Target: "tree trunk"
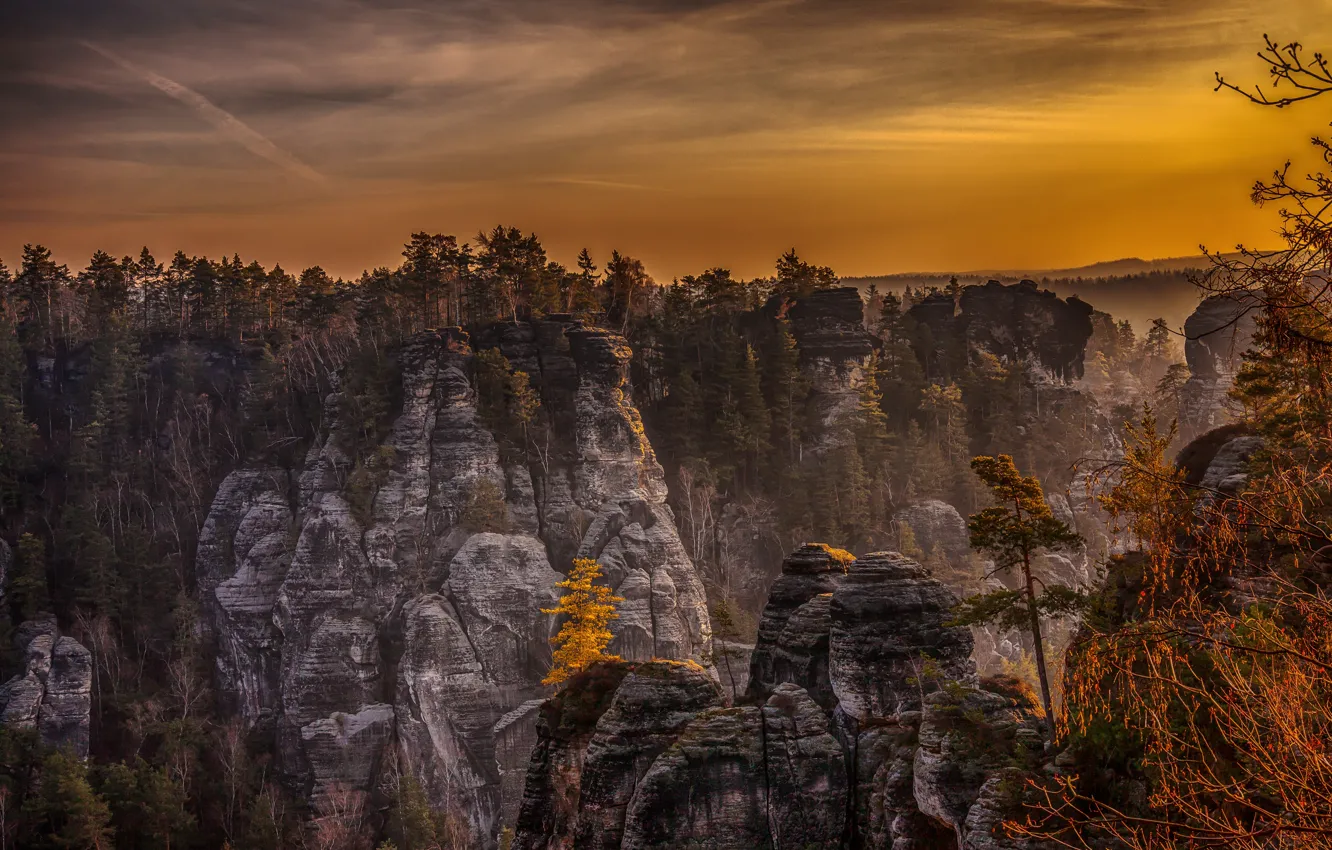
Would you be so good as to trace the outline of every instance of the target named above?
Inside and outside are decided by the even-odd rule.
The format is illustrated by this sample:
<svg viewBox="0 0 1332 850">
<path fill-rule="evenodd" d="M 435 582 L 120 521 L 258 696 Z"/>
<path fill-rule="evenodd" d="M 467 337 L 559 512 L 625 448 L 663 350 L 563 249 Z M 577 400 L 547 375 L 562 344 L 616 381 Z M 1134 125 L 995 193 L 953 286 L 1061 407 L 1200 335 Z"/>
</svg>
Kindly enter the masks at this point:
<svg viewBox="0 0 1332 850">
<path fill-rule="evenodd" d="M 1033 640 L 1036 666 L 1041 690 L 1041 697 L 1045 715 L 1050 745 L 1054 744 L 1056 735 L 1053 710 L 1042 637 L 1039 613 L 1036 606 L 1036 599 L 1029 557 L 1024 556 L 1023 570 L 1030 629 Z"/>
</svg>

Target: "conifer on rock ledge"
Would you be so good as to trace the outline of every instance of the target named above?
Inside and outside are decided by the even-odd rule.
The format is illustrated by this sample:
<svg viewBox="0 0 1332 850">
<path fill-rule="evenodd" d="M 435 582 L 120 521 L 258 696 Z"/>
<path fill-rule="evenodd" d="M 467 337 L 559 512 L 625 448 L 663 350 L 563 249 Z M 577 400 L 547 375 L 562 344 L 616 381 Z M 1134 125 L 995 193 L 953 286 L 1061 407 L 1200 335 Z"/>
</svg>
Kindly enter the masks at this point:
<svg viewBox="0 0 1332 850">
<path fill-rule="evenodd" d="M 569 616 L 552 642 L 557 647 L 553 654 L 554 665 L 542 684 L 557 685 L 565 681 L 572 674 L 598 661 L 619 661 L 623 659 L 604 651 L 614 636 L 609 628 L 610 620 L 619 619 L 614 607 L 624 598 L 613 595 L 610 587 L 596 583 L 602 576 L 600 565 L 595 560 L 583 558 L 574 560 L 571 576 L 555 585 L 568 591 L 553 609 L 541 609 L 542 613 Z"/>
</svg>

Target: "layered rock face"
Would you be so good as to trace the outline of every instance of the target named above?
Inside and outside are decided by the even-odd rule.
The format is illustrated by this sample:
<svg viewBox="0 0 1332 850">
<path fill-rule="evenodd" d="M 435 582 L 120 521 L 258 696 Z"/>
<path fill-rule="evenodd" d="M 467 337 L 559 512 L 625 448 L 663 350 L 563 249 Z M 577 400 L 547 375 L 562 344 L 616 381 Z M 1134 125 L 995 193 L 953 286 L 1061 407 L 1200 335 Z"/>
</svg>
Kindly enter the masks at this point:
<svg viewBox="0 0 1332 850">
<path fill-rule="evenodd" d="M 550 718 L 538 726 L 541 739 L 534 753 L 514 848 L 524 850 L 643 848 L 747 848 L 770 845 L 780 835 L 782 846 L 811 847 L 835 846 L 844 832 L 847 794 L 845 759 L 824 711 L 798 686 L 784 683 L 760 705 L 724 708 L 720 689 L 706 672 L 697 666 L 659 663 L 606 665 L 574 680 L 544 713 Z M 608 680 L 618 681 L 606 709 L 605 684 Z"/>
<path fill-rule="evenodd" d="M 763 616 L 746 698 L 732 707 L 713 702 L 698 672 L 680 665 L 609 665 L 573 682 L 547 706 L 530 772 L 515 848 L 706 848 L 748 850 L 757 847 L 883 848 L 889 850 L 1019 848 L 994 830 L 1011 813 L 1010 791 L 1023 781 L 1014 771 L 1038 769 L 1043 743 L 1031 693 L 1012 683 L 980 685 L 970 661 L 971 637 L 967 629 L 945 625 L 957 598 L 918 564 L 895 553 L 878 553 L 842 564 L 826 546 L 806 545 L 788 557 Z M 581 709 L 581 727 L 566 720 L 573 707 Z"/>
<path fill-rule="evenodd" d="M 217 686 L 225 702 L 260 734 L 273 734 L 284 779 L 318 807 L 333 794 L 376 792 L 388 768 L 395 765 L 419 779 L 432 805 L 467 824 L 477 847 L 492 844 L 502 825 L 513 823 L 530 754 L 556 622 L 541 611 L 557 602 L 556 584 L 575 556 L 598 559 L 622 602 L 612 650 L 629 659 L 709 659 L 710 633 L 703 589 L 674 527 L 662 474 L 626 390 L 628 349 L 617 335 L 556 319 L 503 327 L 484 339 L 530 375 L 549 423 L 549 439 L 525 460 L 502 460 L 498 443 L 477 412 L 470 341 L 458 330 L 418 335 L 395 354 L 402 380 L 402 408 L 375 454 L 386 462 L 373 474 L 354 465 L 354 433 L 337 392 L 325 404 L 329 431 L 310 451 L 302 469 L 241 469 L 222 483 L 201 536 L 198 558 L 201 594 L 218 648 Z M 470 504 L 485 494 L 499 494 L 505 519 L 496 531 L 477 531 L 465 521 Z"/>
<path fill-rule="evenodd" d="M 922 658 L 931 660 L 938 680 L 974 684 L 976 670 L 970 658 L 974 642 L 968 629 L 945 625 L 959 599 L 920 565 L 896 553 L 876 553 L 857 559 L 849 568 L 846 579 L 832 594 L 830 610 L 829 677 L 841 711 L 858 721 L 893 716 L 919 708 L 923 689 Z"/>
<path fill-rule="evenodd" d="M 854 409 L 859 399 L 859 387 L 866 359 L 873 353 L 873 345 L 864 325 L 864 306 L 858 290 L 853 287 L 836 287 L 815 291 L 794 301 L 788 313 L 792 331 L 800 351 L 801 367 L 810 384 L 809 404 L 811 413 L 821 426 L 820 433 L 835 438 L 839 418 Z M 817 444 L 813 448 L 817 452 L 827 447 Z"/>
<path fill-rule="evenodd" d="M 1188 439 L 1231 421 L 1236 417 L 1228 404 L 1227 395 L 1243 362 L 1243 355 L 1251 346 L 1256 330 L 1257 302 L 1219 295 L 1206 298 L 1185 322 L 1185 351 L 1190 377 L 1181 391 L 1179 415 L 1181 434 Z"/>
<path fill-rule="evenodd" d="M 87 758 L 89 747 L 91 697 L 93 673 L 91 653 L 72 637 L 61 635 L 54 618 L 27 621 L 18 627 L 13 635 L 14 645 L 22 649 L 23 671 L 0 686 L 0 725 L 36 730 L 42 743 L 48 746 L 67 749 L 80 758 Z"/>
<path fill-rule="evenodd" d="M 992 281 L 983 286 L 969 286 L 963 290 L 955 310 L 952 296 L 938 295 L 928 297 L 908 311 L 908 315 L 931 331 L 931 339 L 938 343 L 951 339 L 962 342 L 961 351 L 985 351 L 1005 362 L 1030 362 L 1038 365 L 1056 379 L 1067 382 L 1082 376 L 1084 351 L 1092 333 L 1092 306 L 1074 297 L 1062 300 L 1055 293 L 1040 289 L 1033 281 L 1025 280 L 1012 286 Z M 934 352 L 920 352 L 923 361 L 928 361 Z"/>
<path fill-rule="evenodd" d="M 917 545 L 922 552 L 929 554 L 938 551 L 951 562 L 962 563 L 970 554 L 969 534 L 966 521 L 952 505 L 936 499 L 931 499 L 908 504 L 898 509 L 893 516 L 894 521 L 910 529 Z"/>
</svg>

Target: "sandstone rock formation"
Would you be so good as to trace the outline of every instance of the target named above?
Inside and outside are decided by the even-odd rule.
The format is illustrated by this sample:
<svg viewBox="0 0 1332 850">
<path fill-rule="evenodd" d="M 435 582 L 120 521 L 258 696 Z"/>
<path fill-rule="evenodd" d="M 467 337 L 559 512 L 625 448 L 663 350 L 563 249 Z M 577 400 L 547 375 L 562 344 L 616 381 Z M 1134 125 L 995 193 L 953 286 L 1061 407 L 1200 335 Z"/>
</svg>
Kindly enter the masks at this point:
<svg viewBox="0 0 1332 850">
<path fill-rule="evenodd" d="M 970 554 L 969 534 L 966 521 L 954 506 L 936 499 L 928 499 L 907 504 L 897 510 L 893 516 L 894 521 L 910 528 L 918 548 L 928 556 L 937 551 L 953 563 L 964 563 Z"/>
<path fill-rule="evenodd" d="M 847 577 L 832 594 L 829 651 L 830 679 L 841 711 L 860 722 L 918 709 L 925 684 L 919 680 L 921 660 L 928 657 L 941 680 L 974 685 L 975 667 L 970 658 L 973 640 L 968 629 L 945 625 L 959 599 L 918 564 L 896 553 L 877 553 L 857 559 L 850 567 Z"/>
<path fill-rule="evenodd" d="M 0 725 L 37 730 L 41 743 L 53 747 L 66 748 L 80 758 L 86 758 L 89 750 L 91 698 L 93 673 L 91 653 L 72 637 L 61 635 L 54 618 L 23 622 L 14 632 L 13 643 L 22 650 L 23 671 L 0 686 Z"/>
<path fill-rule="evenodd" d="M 1181 391 L 1179 417 L 1180 431 L 1186 440 L 1234 420 L 1234 412 L 1228 402 L 1227 395 L 1242 364 L 1242 355 L 1249 349 L 1256 331 L 1257 305 L 1255 301 L 1219 295 L 1206 298 L 1185 322 L 1185 351 L 1190 377 Z"/>
<path fill-rule="evenodd" d="M 1263 438 L 1253 435 L 1239 435 L 1225 442 L 1215 454 L 1199 484 L 1206 490 L 1228 495 L 1233 495 L 1242 489 L 1247 482 L 1249 474 L 1248 463 L 1253 454 L 1263 447 Z"/>
<path fill-rule="evenodd" d="M 767 698 L 782 682 L 793 682 L 804 688 L 819 703 L 830 709 L 835 701 L 828 675 L 828 646 L 831 618 L 831 594 L 845 578 L 846 566 L 834 558 L 827 546 L 812 544 L 796 550 L 783 562 L 781 575 L 773 585 L 759 625 L 757 644 L 752 652 L 747 696 L 755 700 Z"/>
<path fill-rule="evenodd" d="M 683 665 L 605 665 L 582 674 L 544 708 L 514 848 L 711 848 L 747 850 L 757 847 L 882 848 L 886 850 L 1014 850 L 1018 847 L 994 829 L 1012 812 L 1011 790 L 1040 765 L 1043 741 L 1031 691 L 1012 681 L 978 683 L 968 657 L 970 633 L 945 623 L 956 598 L 921 566 L 895 553 L 875 553 L 844 566 L 825 546 L 807 545 L 788 556 L 761 624 L 747 698 L 736 706 L 709 705 L 707 679 Z"/>
<path fill-rule="evenodd" d="M 335 793 L 375 794 L 393 765 L 418 778 L 432 806 L 466 822 L 477 847 L 493 844 L 502 824 L 514 824 L 534 734 L 556 623 L 539 609 L 551 607 L 573 557 L 597 558 L 622 602 L 612 650 L 629 659 L 657 658 L 707 661 L 712 655 L 704 591 L 675 529 L 661 472 L 627 390 L 628 348 L 619 336 L 555 317 L 497 328 L 482 339 L 527 372 L 542 401 L 543 443 L 523 457 L 506 456 L 477 408 L 470 340 L 456 329 L 417 335 L 395 352 L 403 401 L 381 445 L 370 448 L 383 464 L 372 471 L 357 463 L 366 453 L 336 391 L 326 402 L 327 433 L 311 448 L 301 469 L 251 468 L 235 471 L 221 485 L 198 543 L 198 574 L 208 625 L 218 646 L 217 686 L 226 704 L 259 734 L 273 736 L 284 780 L 318 808 Z M 499 493 L 505 522 L 488 530 L 471 527 L 466 512 L 479 493 Z"/>
<path fill-rule="evenodd" d="M 800 351 L 801 367 L 810 384 L 809 404 L 812 416 L 821 426 L 819 433 L 835 437 L 837 420 L 854 409 L 859 399 L 859 387 L 865 361 L 873 352 L 872 340 L 864 327 L 864 306 L 858 290 L 852 287 L 837 287 L 815 291 L 796 300 L 787 314 Z M 820 451 L 827 446 L 815 445 L 815 451 Z"/>
<path fill-rule="evenodd" d="M 982 351 L 1008 363 L 1030 362 L 1037 365 L 1058 381 L 1070 382 L 1083 374 L 1085 349 L 1092 332 L 1092 307 L 1074 296 L 1063 300 L 1052 292 L 1040 289 L 1033 281 L 1026 280 L 1014 285 L 1005 285 L 993 280 L 982 286 L 967 286 L 962 292 L 955 309 L 953 296 L 944 294 L 928 296 L 908 311 L 908 316 L 920 325 L 930 329 L 929 337 L 937 348 L 916 352 L 929 373 L 932 364 L 948 349 L 968 355 Z"/>
</svg>

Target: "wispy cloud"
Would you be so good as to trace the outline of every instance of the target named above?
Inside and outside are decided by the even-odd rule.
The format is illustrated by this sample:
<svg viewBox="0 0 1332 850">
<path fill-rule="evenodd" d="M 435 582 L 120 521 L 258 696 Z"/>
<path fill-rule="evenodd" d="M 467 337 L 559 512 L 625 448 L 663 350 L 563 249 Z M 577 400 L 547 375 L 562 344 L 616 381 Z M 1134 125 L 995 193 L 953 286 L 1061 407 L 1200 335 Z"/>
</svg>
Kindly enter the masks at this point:
<svg viewBox="0 0 1332 850">
<path fill-rule="evenodd" d="M 275 164 L 304 179 L 319 184 L 326 183 L 326 177 L 277 145 L 230 113 L 218 107 L 200 94 L 181 84 L 132 62 L 92 42 L 82 41 L 82 45 L 100 55 L 130 73 L 141 78 L 155 88 L 189 107 L 221 132 L 254 154 Z"/>
<path fill-rule="evenodd" d="M 1264 31 L 1323 47 L 1332 42 L 1325 0 L 285 0 L 53 0 L 0 2 L 0 254 L 27 239 L 48 241 L 76 255 L 86 249 L 135 250 L 143 242 L 190 251 L 248 251 L 291 264 L 317 262 L 346 275 L 394 259 L 403 234 L 424 228 L 467 235 L 501 221 L 539 231 L 556 257 L 620 248 L 641 256 L 661 279 L 722 263 L 743 274 L 763 273 L 792 244 L 846 273 L 918 267 L 1054 267 L 1116 256 L 1186 254 L 1201 240 L 1232 244 L 1258 219 L 1244 201 L 1249 182 L 1298 150 L 1309 129 L 1290 123 L 1317 109 L 1272 116 L 1211 91 L 1211 71 L 1262 76 L 1253 54 Z M 66 226 L 18 212 L 38 208 L 70 210 Z M 172 210 L 148 228 L 126 217 Z M 307 190 L 325 179 L 336 173 L 337 192 Z M 301 179 L 274 179 L 273 164 Z"/>
</svg>

